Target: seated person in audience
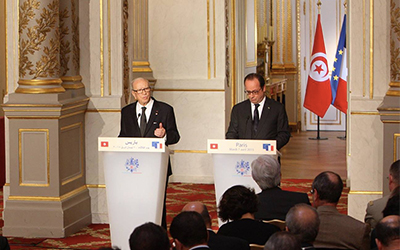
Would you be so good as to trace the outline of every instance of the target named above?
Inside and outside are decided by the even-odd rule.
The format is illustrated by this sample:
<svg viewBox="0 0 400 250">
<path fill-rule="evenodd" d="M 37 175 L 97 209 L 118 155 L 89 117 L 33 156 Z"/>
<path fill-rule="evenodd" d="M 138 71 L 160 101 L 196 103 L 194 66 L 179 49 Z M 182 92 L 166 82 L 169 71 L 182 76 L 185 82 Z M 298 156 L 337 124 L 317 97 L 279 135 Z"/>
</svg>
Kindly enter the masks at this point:
<svg viewBox="0 0 400 250">
<path fill-rule="evenodd" d="M 298 238 L 294 235 L 292 233 L 283 231 L 284 232 L 278 232 L 272 235 L 267 242 L 264 247 L 264 250 L 301 250 L 300 242 Z"/>
<path fill-rule="evenodd" d="M 377 234 L 376 243 L 379 250 L 396 250 L 400 249 L 400 216 L 396 215 L 385 216 L 377 225 L 376 228 L 376 236 Z"/>
<path fill-rule="evenodd" d="M 170 250 L 170 244 L 169 240 L 168 235 L 164 228 L 151 222 L 149 222 L 135 228 L 130 236 L 129 241 L 129 245 L 131 250 Z"/>
<path fill-rule="evenodd" d="M 384 218 L 385 217 L 392 215 L 400 215 L 400 197 L 399 191 L 400 187 L 396 187 L 391 193 L 385 207 L 384 208 L 382 212 Z M 377 237 L 377 233 L 375 229 L 373 229 L 371 233 L 371 249 L 376 249 L 377 247 L 376 239 Z M 400 245 L 399 248 L 400 250 Z"/>
<path fill-rule="evenodd" d="M 174 249 L 179 250 L 186 250 L 195 249 L 197 250 L 210 249 L 207 244 L 208 234 L 205 223 L 202 217 L 199 213 L 192 211 L 184 211 L 179 214 L 175 217 L 173 219 L 170 226 L 170 234 L 173 239 L 173 245 Z"/>
<path fill-rule="evenodd" d="M 387 195 L 377 200 L 370 201 L 367 206 L 365 218 L 365 222 L 371 225 L 372 230 L 373 229 L 379 220 L 383 218 L 382 210 L 384 209 L 389 198 L 390 194 Z M 391 193 L 396 187 L 399 187 L 400 183 L 400 177 L 399 179 L 400 169 L 400 160 L 396 160 L 398 161 L 393 162 L 389 170 L 389 189 Z"/>
<path fill-rule="evenodd" d="M 278 227 L 264 222 L 255 220 L 254 215 L 258 207 L 258 199 L 253 189 L 248 188 L 240 185 L 237 185 L 230 188 L 223 194 L 218 207 L 218 216 L 223 222 L 228 221 L 229 222 L 221 226 L 217 234 L 241 238 L 248 241 L 249 244 L 255 244 L 264 245 L 271 235 L 276 232 L 280 231 Z"/>
<path fill-rule="evenodd" d="M 313 181 L 311 193 L 312 193 L 313 205 L 317 210 L 320 221 L 319 231 L 314 244 L 314 248 L 336 248 L 362 250 L 366 249 L 370 249 L 369 235 L 370 231 L 370 226 L 347 215 L 339 213 L 336 207 L 339 201 L 343 188 L 343 181 L 339 175 L 331 171 L 327 171 L 319 174 Z"/>
<path fill-rule="evenodd" d="M 0 249 L 3 250 L 10 250 L 10 248 L 7 238 L 3 236 L 0 236 Z"/>
<path fill-rule="evenodd" d="M 314 249 L 313 244 L 318 233 L 320 223 L 318 214 L 315 208 L 314 208 L 309 205 L 300 203 L 296 205 L 290 209 L 286 216 L 286 230 L 290 232 L 296 236 L 300 240 L 302 249 Z"/>
<path fill-rule="evenodd" d="M 279 162 L 273 156 L 267 155 L 262 155 L 252 162 L 251 166 L 252 168 L 252 177 L 261 189 L 263 191 L 257 195 L 259 199 L 259 205 L 258 210 L 255 214 L 255 219 L 266 220 L 277 219 L 284 220 L 287 213 L 292 206 L 299 203 L 305 203 L 310 205 L 310 202 L 306 193 L 303 193 L 287 191 L 282 190 L 279 186 L 281 181 L 281 168 Z"/>
<path fill-rule="evenodd" d="M 199 202 L 188 202 L 181 211 L 194 211 L 199 213 L 202 217 L 206 225 L 209 237 L 208 240 L 208 245 L 211 249 L 218 250 L 248 250 L 250 249 L 249 245 L 247 241 L 239 238 L 220 235 L 218 235 L 211 229 L 212 225 L 212 220 L 207 208 L 203 203 Z"/>
</svg>

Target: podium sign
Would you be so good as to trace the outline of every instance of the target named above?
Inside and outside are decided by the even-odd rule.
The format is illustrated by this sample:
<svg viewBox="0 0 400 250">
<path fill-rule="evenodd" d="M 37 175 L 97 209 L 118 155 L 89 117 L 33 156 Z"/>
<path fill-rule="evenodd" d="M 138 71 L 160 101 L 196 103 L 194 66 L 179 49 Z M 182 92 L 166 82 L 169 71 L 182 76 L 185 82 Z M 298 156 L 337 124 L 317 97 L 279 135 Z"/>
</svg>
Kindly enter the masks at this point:
<svg viewBox="0 0 400 250">
<path fill-rule="evenodd" d="M 213 155 L 214 171 L 214 180 L 216 200 L 218 206 L 221 197 L 226 190 L 235 185 L 243 185 L 254 189 L 256 193 L 262 192 L 261 190 L 252 177 L 251 172 L 251 163 L 259 156 L 265 154 L 276 156 L 278 151 L 276 149 L 276 140 L 226 140 L 208 139 L 207 152 Z M 218 222 L 221 226 L 221 221 Z"/>
<path fill-rule="evenodd" d="M 103 155 L 104 172 L 106 188 L 109 220 L 112 246 L 117 246 L 123 250 L 129 250 L 129 236 L 136 227 L 147 222 L 152 222 L 161 225 L 162 214 L 169 154 L 169 150 L 165 147 L 165 143 L 163 139 L 155 138 L 114 138 L 98 137 L 98 150 Z"/>
</svg>

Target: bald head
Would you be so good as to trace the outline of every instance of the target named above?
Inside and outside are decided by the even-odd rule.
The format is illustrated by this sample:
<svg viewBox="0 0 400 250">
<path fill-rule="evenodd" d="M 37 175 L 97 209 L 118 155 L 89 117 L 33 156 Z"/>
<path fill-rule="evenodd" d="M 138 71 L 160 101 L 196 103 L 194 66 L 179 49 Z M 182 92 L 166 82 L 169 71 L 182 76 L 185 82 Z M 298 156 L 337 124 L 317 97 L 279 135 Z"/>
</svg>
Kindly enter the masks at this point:
<svg viewBox="0 0 400 250">
<path fill-rule="evenodd" d="M 398 249 L 397 246 L 399 246 L 400 242 L 400 216 L 396 215 L 391 215 L 383 218 L 377 225 L 375 229 L 376 231 L 376 237 L 377 235 L 376 242 L 377 244 L 379 249 Z"/>
<path fill-rule="evenodd" d="M 288 212 L 285 219 L 287 230 L 295 235 L 300 238 L 300 242 L 311 243 L 314 241 L 317 236 L 320 222 L 318 214 L 315 208 L 311 207 L 312 206 L 305 204 L 301 203 L 292 207 Z"/>
<path fill-rule="evenodd" d="M 183 211 L 194 211 L 200 214 L 204 220 L 205 223 L 207 228 L 211 228 L 211 218 L 208 211 L 207 207 L 202 203 L 197 201 L 193 202 L 190 202 L 185 205 L 182 210 Z"/>
</svg>

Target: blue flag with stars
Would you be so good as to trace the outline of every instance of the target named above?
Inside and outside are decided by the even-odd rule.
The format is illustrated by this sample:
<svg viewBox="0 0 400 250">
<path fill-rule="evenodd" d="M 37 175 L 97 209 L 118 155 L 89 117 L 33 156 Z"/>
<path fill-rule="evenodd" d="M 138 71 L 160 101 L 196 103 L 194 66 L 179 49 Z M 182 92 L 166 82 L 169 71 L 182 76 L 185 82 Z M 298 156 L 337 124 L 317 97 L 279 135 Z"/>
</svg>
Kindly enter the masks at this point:
<svg viewBox="0 0 400 250">
<path fill-rule="evenodd" d="M 346 46 L 346 14 L 344 17 L 339 39 L 336 53 L 332 70 L 331 80 L 332 104 L 333 105 L 340 110 L 345 113 L 347 112 L 347 79 Z"/>
</svg>

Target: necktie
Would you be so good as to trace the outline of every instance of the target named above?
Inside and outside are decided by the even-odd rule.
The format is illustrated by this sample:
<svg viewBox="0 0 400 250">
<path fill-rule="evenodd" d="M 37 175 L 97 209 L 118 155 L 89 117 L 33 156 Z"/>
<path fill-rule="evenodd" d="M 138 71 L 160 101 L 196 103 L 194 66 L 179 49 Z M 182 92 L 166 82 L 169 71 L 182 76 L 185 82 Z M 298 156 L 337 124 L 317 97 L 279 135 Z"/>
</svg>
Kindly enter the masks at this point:
<svg viewBox="0 0 400 250">
<path fill-rule="evenodd" d="M 146 115 L 145 113 L 146 107 L 142 107 L 142 110 L 140 124 L 140 129 L 141 135 L 143 138 L 146 128 Z"/>
<path fill-rule="evenodd" d="M 259 108 L 260 104 L 255 104 L 254 114 L 253 129 L 254 134 L 258 133 L 257 132 L 257 129 L 259 121 L 259 117 L 258 106 Z"/>
</svg>

